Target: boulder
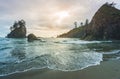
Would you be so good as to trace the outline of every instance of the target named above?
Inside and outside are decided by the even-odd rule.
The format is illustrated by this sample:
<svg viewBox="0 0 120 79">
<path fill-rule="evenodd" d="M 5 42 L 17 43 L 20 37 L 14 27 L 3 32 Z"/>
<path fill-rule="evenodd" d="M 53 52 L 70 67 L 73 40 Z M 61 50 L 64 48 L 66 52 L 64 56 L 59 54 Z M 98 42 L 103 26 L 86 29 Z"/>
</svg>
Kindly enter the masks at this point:
<svg viewBox="0 0 120 79">
<path fill-rule="evenodd" d="M 36 40 L 40 40 L 33 34 L 29 34 L 27 37 L 28 41 L 30 42 Z"/>
</svg>

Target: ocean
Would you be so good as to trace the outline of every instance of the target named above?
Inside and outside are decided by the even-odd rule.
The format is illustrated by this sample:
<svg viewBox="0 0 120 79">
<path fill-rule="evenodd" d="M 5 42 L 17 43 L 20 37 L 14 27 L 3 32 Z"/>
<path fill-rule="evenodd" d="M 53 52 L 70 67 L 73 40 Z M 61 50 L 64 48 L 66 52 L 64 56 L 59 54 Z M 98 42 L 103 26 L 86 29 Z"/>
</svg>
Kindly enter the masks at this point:
<svg viewBox="0 0 120 79">
<path fill-rule="evenodd" d="M 4 38 L 0 38 L 0 76 L 4 76 L 10 74 L 22 72 L 36 69 L 40 69 L 47 68 L 55 70 L 66 71 L 64 72 L 70 71 L 74 71 L 81 70 L 88 67 L 98 65 L 100 65 L 101 62 L 115 60 L 120 60 L 120 41 L 115 40 L 113 41 L 85 41 L 75 38 L 40 38 L 42 41 L 39 40 L 31 42 L 28 42 L 26 38 L 24 39 L 18 39 Z"/>
</svg>

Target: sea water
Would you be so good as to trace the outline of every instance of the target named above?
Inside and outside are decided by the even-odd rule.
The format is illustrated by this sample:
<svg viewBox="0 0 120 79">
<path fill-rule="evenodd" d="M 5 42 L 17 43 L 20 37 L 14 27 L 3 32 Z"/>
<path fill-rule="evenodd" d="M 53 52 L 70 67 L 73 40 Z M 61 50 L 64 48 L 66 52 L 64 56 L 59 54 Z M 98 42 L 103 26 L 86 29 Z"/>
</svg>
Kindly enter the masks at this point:
<svg viewBox="0 0 120 79">
<path fill-rule="evenodd" d="M 28 42 L 27 39 L 18 39 L 4 38 L 0 38 L 0 75 L 7 75 L 13 73 L 27 71 L 25 70 L 38 69 L 47 68 L 56 70 L 67 71 L 75 71 L 83 69 L 90 66 L 99 65 L 101 61 L 119 60 L 120 58 L 120 41 L 84 41 L 79 39 L 73 38 L 75 39 L 65 38 L 39 38 L 43 41 L 36 40 L 38 41 Z"/>
</svg>

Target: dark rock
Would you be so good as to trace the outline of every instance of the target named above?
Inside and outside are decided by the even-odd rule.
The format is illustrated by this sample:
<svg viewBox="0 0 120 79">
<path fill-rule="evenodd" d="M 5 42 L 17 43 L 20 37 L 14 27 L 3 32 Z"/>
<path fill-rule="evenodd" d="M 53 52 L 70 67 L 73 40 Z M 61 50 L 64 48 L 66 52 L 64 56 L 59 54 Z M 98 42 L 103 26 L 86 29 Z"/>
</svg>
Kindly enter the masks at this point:
<svg viewBox="0 0 120 79">
<path fill-rule="evenodd" d="M 24 20 L 20 20 L 22 21 L 15 22 L 13 26 L 11 27 L 10 28 L 11 32 L 7 35 L 7 38 L 25 38 L 26 36 L 26 32 L 25 21 Z"/>
<path fill-rule="evenodd" d="M 119 10 L 114 7 L 107 4 L 104 4 L 96 13 L 93 18 L 91 22 L 87 28 L 86 30 L 87 34 L 84 38 L 85 39 L 89 37 L 92 37 L 89 39 L 102 40 L 120 40 L 120 30 L 119 32 L 120 28 L 120 10 Z"/>
<path fill-rule="evenodd" d="M 103 5 L 102 5 L 100 9 L 96 12 L 90 23 L 86 26 L 81 27 L 77 28 L 76 28 L 65 34 L 58 36 L 59 37 L 65 37 L 80 38 L 84 40 L 120 40 L 120 10 L 116 9 L 113 5 L 107 3 Z"/>
<path fill-rule="evenodd" d="M 30 42 L 36 40 L 40 40 L 33 34 L 29 34 L 27 37 L 28 41 Z"/>
</svg>

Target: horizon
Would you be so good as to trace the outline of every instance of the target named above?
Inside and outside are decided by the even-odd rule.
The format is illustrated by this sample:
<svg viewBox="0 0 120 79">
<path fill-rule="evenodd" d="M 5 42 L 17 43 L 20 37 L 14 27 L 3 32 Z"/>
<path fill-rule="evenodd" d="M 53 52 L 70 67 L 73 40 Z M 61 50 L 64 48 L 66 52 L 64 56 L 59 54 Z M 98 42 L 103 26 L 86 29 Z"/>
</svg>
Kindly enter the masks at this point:
<svg viewBox="0 0 120 79">
<path fill-rule="evenodd" d="M 0 3 L 0 11 L 1 9 L 0 15 L 2 15 L 0 19 L 0 37 L 4 37 L 10 32 L 9 27 L 13 25 L 14 21 L 19 21 L 17 20 L 23 19 L 26 21 L 27 33 L 27 34 L 32 33 L 39 37 L 56 37 L 56 36 L 69 31 L 71 29 L 75 27 L 74 24 L 75 20 L 76 21 L 80 24 L 78 24 L 79 26 L 82 21 L 84 23 L 86 19 L 90 19 L 88 20 L 90 21 L 95 13 L 104 3 L 109 2 L 109 3 L 114 2 L 116 3 L 116 8 L 120 9 L 120 1 L 116 0 L 108 0 L 110 1 L 104 0 L 100 1 L 92 0 L 86 1 L 88 0 L 81 1 L 83 0 L 70 0 L 67 2 L 68 0 L 52 0 L 49 2 L 46 1 L 48 0 L 33 0 L 35 1 L 29 0 L 24 0 L 23 2 L 19 0 L 12 0 L 10 1 L 6 0 L 1 0 Z"/>
</svg>

